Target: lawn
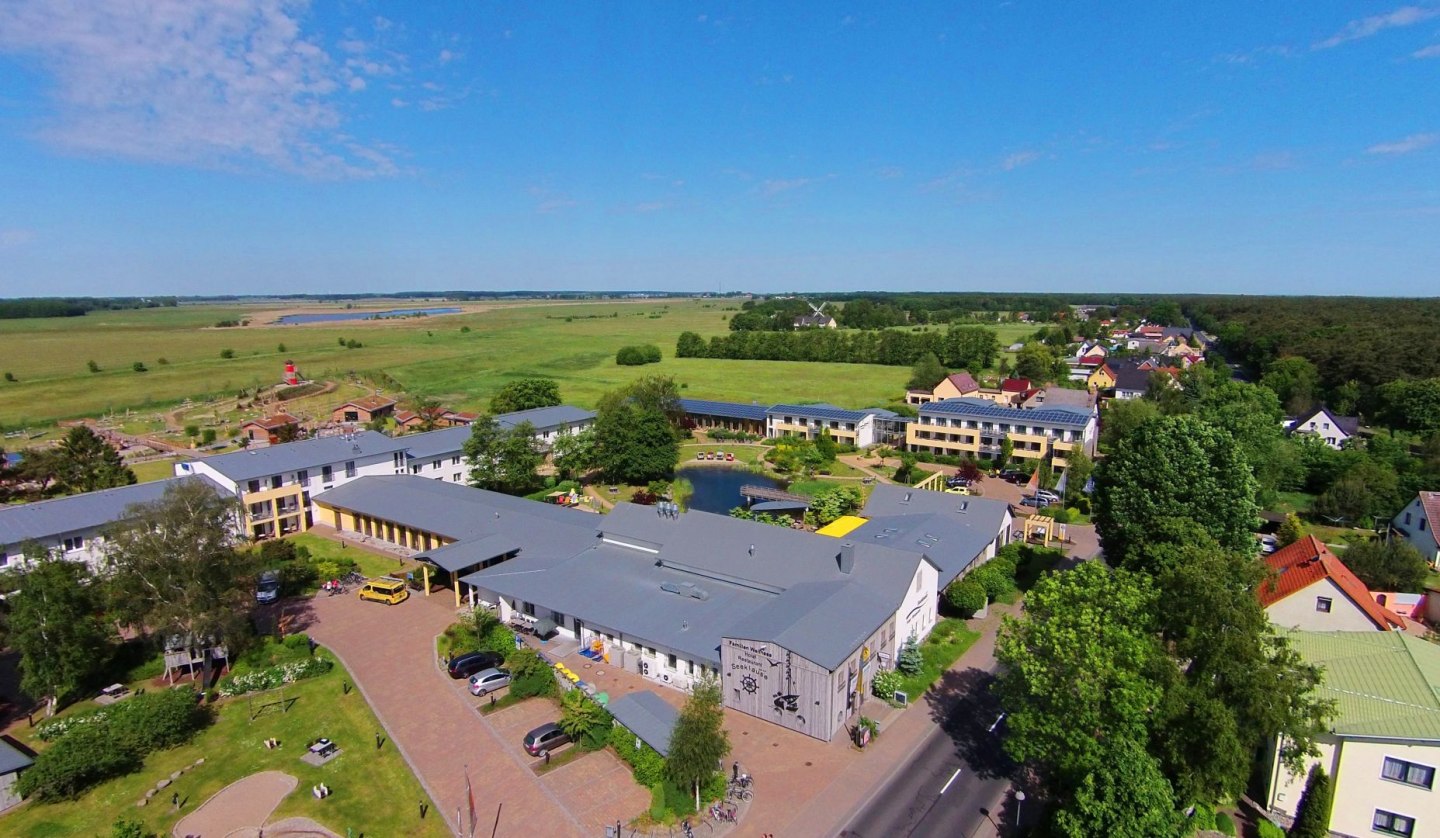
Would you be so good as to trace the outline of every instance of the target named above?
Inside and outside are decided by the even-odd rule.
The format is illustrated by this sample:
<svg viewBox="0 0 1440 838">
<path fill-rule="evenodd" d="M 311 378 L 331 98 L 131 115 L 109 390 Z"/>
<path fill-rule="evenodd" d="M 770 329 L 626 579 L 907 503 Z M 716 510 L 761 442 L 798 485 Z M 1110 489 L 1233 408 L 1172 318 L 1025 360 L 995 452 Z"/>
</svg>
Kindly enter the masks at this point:
<svg viewBox="0 0 1440 838">
<path fill-rule="evenodd" d="M 914 675 L 903 676 L 901 690 L 905 692 L 911 701 L 915 701 L 938 680 L 943 673 L 980 637 L 980 633 L 967 628 L 964 620 L 956 618 L 941 618 L 930 634 L 921 644 L 922 657 L 924 662 L 920 672 Z"/>
<path fill-rule="evenodd" d="M 144 483 L 167 479 L 174 476 L 174 459 L 164 458 L 131 465 L 130 469 L 134 472 L 139 483 Z"/>
<path fill-rule="evenodd" d="M 293 700 L 288 713 L 273 709 L 251 721 L 251 703 L 245 696 L 218 703 L 216 721 L 188 745 L 150 755 L 141 771 L 101 785 L 74 801 L 46 805 L 29 803 L 0 817 L 0 833 L 41 838 L 76 835 L 109 835 L 112 823 L 121 815 L 141 821 L 149 828 L 168 835 L 178 820 L 227 784 L 261 770 L 281 770 L 298 778 L 300 787 L 283 802 L 273 817 L 307 816 L 344 835 L 351 828 L 356 834 L 441 836 L 449 834 L 437 812 L 419 821 L 418 803 L 430 800 L 392 743 L 375 751 L 373 734 L 381 728 L 347 671 L 339 664 L 327 674 L 286 687 L 283 695 Z M 187 772 L 171 786 L 186 801 L 181 814 L 173 813 L 167 793 L 156 797 L 149 806 L 138 808 L 134 804 L 159 780 L 203 757 L 206 764 Z M 342 746 L 345 753 L 322 767 L 313 767 L 298 760 L 306 743 L 324 735 Z M 311 797 L 307 789 L 323 781 L 334 793 L 322 802 Z M 281 749 L 268 751 L 262 744 L 266 738 L 280 739 Z M 16 732 L 21 739 L 29 739 L 29 729 Z M 87 702 L 75 710 L 94 706 Z"/>
<path fill-rule="evenodd" d="M 402 579 L 405 572 L 419 568 L 419 564 L 411 561 L 402 561 L 398 557 L 377 555 L 366 550 L 351 548 L 343 548 L 339 542 L 308 533 L 301 533 L 288 538 L 298 546 L 305 546 L 315 559 L 335 558 L 354 561 L 359 566 L 359 572 L 367 578 L 389 575 L 399 575 Z"/>
<path fill-rule="evenodd" d="M 531 302 L 504 304 L 453 316 L 310 326 L 263 326 L 269 315 L 252 305 L 206 306 L 96 313 L 84 317 L 5 321 L 0 324 L 0 354 L 19 381 L 0 385 L 0 426 L 50 423 L 59 418 L 113 414 L 133 422 L 153 422 L 159 412 L 188 398 L 201 402 L 278 381 L 285 360 L 293 360 L 309 378 L 345 381 L 369 371 L 386 375 L 409 393 L 437 397 L 456 409 L 484 408 L 500 386 L 519 377 L 548 376 L 559 380 L 565 401 L 589 407 L 605 392 L 645 375 L 673 375 L 687 396 L 748 402 L 825 401 L 855 408 L 887 403 L 901 396 L 909 368 L 866 365 L 672 358 L 676 339 L 686 329 L 706 336 L 727 333 L 728 304 L 720 301 L 676 300 L 550 304 Z M 661 363 L 635 367 L 617 367 L 613 355 L 623 345 L 654 342 L 665 356 Z M 215 321 L 251 316 L 254 324 L 244 328 L 213 328 Z M 362 348 L 345 349 L 341 339 L 360 340 Z M 102 371 L 90 374 L 85 362 L 95 358 Z M 144 362 L 147 372 L 132 372 L 133 361 Z M 234 358 L 220 358 L 224 349 L 233 350 Z"/>
<path fill-rule="evenodd" d="M 716 461 L 696 461 L 696 452 L 715 452 L 730 453 L 735 456 L 735 463 L 749 465 L 757 462 L 769 448 L 757 445 L 743 445 L 727 443 L 681 443 L 680 448 L 678 466 L 682 467 L 699 464 L 703 462 L 713 463 Z"/>
<path fill-rule="evenodd" d="M 1303 514 L 1308 512 L 1316 499 L 1315 495 L 1302 492 L 1279 492 L 1275 503 L 1271 504 L 1269 510 L 1281 514 Z"/>
</svg>

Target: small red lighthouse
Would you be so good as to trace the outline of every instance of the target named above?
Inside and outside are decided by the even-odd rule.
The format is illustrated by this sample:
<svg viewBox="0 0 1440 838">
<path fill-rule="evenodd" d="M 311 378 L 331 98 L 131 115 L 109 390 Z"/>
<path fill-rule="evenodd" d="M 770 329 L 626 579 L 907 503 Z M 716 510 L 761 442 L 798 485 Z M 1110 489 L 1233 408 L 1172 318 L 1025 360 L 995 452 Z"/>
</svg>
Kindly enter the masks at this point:
<svg viewBox="0 0 1440 838">
<path fill-rule="evenodd" d="M 294 362 L 287 360 L 285 364 L 284 373 L 284 380 L 285 384 L 293 386 L 299 383 L 299 377 Z"/>
</svg>

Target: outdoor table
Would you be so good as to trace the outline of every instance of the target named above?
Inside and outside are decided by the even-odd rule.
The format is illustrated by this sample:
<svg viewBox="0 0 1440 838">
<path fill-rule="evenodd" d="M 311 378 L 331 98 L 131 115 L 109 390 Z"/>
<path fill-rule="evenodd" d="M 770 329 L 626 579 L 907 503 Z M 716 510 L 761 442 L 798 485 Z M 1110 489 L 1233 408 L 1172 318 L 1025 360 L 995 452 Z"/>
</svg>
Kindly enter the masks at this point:
<svg viewBox="0 0 1440 838">
<path fill-rule="evenodd" d="M 309 747 L 309 751 L 319 756 L 327 756 L 335 751 L 337 747 L 332 741 L 327 738 L 322 738 Z"/>
<path fill-rule="evenodd" d="M 126 687 L 120 683 L 116 683 L 101 689 L 101 693 L 107 696 L 114 697 L 121 695 L 127 691 Z"/>
</svg>

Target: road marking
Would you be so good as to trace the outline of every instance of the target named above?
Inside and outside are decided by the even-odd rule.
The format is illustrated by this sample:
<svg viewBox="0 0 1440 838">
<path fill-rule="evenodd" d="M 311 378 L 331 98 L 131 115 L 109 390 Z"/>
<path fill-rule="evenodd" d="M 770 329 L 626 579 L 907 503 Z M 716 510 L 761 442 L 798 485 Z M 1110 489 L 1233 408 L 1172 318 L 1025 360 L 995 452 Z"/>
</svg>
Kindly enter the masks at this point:
<svg viewBox="0 0 1440 838">
<path fill-rule="evenodd" d="M 962 772 L 962 768 L 957 768 L 946 783 L 939 792 L 940 795 L 943 795 Z"/>
</svg>

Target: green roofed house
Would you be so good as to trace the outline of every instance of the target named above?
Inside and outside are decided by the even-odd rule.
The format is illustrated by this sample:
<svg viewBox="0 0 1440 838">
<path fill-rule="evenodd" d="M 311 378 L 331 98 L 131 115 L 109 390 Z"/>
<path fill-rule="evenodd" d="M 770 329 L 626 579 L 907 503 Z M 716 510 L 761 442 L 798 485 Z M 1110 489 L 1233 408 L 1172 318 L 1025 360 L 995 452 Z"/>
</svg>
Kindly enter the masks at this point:
<svg viewBox="0 0 1440 838">
<path fill-rule="evenodd" d="M 1323 669 L 1321 695 L 1337 703 L 1330 732 L 1319 739 L 1320 758 L 1308 760 L 1303 774 L 1291 775 L 1272 754 L 1267 805 L 1274 814 L 1293 818 L 1311 765 L 1318 762 L 1334 780 L 1334 800 L 1330 823 L 1331 832 L 1347 835 L 1440 836 L 1440 791 L 1436 790 L 1436 770 L 1440 765 L 1440 646 L 1401 632 L 1292 632 L 1288 635 L 1298 653 L 1308 662 Z"/>
</svg>

